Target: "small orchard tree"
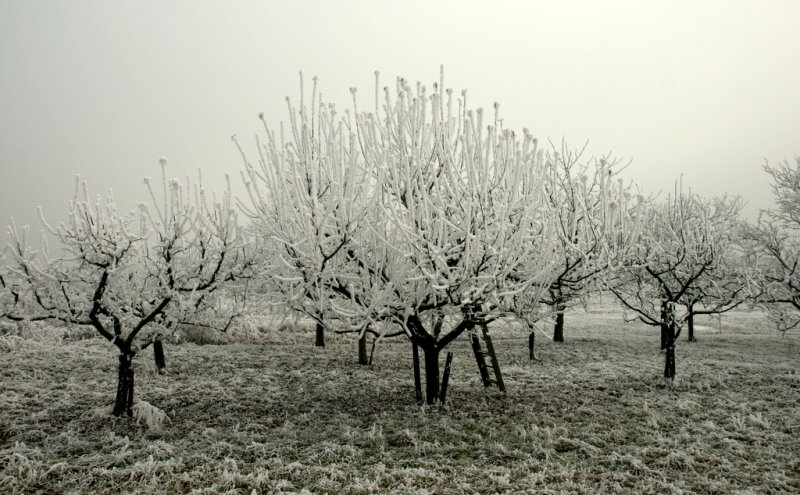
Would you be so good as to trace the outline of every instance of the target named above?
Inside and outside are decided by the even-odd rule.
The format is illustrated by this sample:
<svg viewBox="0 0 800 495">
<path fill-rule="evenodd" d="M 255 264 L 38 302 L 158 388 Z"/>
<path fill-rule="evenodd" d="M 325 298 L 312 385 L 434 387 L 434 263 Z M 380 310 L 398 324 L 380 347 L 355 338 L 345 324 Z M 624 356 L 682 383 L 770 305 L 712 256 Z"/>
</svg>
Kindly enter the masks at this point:
<svg viewBox="0 0 800 495">
<path fill-rule="evenodd" d="M 438 82 L 430 95 L 422 85 L 412 86 L 398 78 L 394 92 L 381 87 L 376 73 L 375 112 L 360 112 L 353 89 L 354 113 L 330 128 L 341 131 L 314 131 L 314 124 L 334 119 L 327 107 L 319 106 L 322 116 L 312 119 L 313 113 L 300 113 L 300 128 L 274 153 L 261 154 L 261 173 L 248 173 L 251 188 L 259 188 L 262 193 L 251 192 L 252 211 L 263 217 L 273 215 L 268 192 L 287 187 L 284 178 L 297 174 L 314 187 L 336 191 L 330 202 L 320 201 L 320 194 L 303 194 L 285 202 L 282 216 L 263 220 L 262 236 L 276 241 L 283 270 L 279 275 L 300 289 L 285 292 L 312 304 L 322 301 L 319 309 L 337 320 L 342 327 L 362 332 L 380 325 L 397 327 L 424 353 L 425 399 L 430 404 L 440 399 L 439 353 L 465 331 L 508 313 L 512 296 L 535 284 L 548 286 L 553 265 L 554 237 L 542 189 L 548 169 L 535 140 L 526 132 L 521 136 L 502 128 L 498 115 L 487 127 L 481 110 L 468 111 L 465 92 L 457 99 Z M 320 154 L 290 161 L 282 158 L 301 148 L 301 139 L 340 140 L 334 145 L 314 145 Z M 306 200 L 318 202 L 320 215 L 331 226 L 318 235 L 315 228 L 294 228 L 309 218 Z M 281 248 L 281 244 L 302 247 L 316 257 Z M 320 292 L 309 298 L 307 286 Z"/>
<path fill-rule="evenodd" d="M 661 327 L 661 348 L 666 352 L 664 376 L 671 379 L 675 377 L 675 349 L 676 341 L 687 320 L 697 311 L 678 314 L 678 307 L 696 304 L 700 294 L 707 294 L 699 299 L 704 302 L 712 302 L 712 296 L 723 302 L 716 305 L 716 311 L 723 311 L 729 300 L 737 300 L 735 295 L 741 293 L 740 288 L 720 283 L 728 280 L 728 266 L 725 261 L 735 254 L 735 244 L 732 240 L 738 226 L 738 216 L 742 203 L 739 198 L 722 198 L 710 201 L 677 189 L 674 195 L 646 210 L 644 221 L 647 228 L 643 229 L 640 242 L 629 254 L 627 262 L 629 268 L 620 274 L 621 284 L 609 287 L 626 309 L 632 311 L 639 320 L 646 324 Z"/>
<path fill-rule="evenodd" d="M 760 294 L 757 301 L 767 310 L 769 316 L 782 332 L 800 325 L 800 156 L 797 156 L 792 164 L 786 161 L 774 166 L 765 165 L 765 169 L 772 179 L 772 188 L 776 203 L 776 208 L 762 212 L 757 225 L 747 231 L 747 238 L 751 243 L 751 255 L 757 264 L 759 271 L 759 286 Z"/>
<path fill-rule="evenodd" d="M 600 290 L 603 280 L 615 266 L 619 266 L 627 251 L 638 239 L 640 215 L 638 211 L 643 201 L 641 196 L 632 197 L 630 184 L 625 185 L 619 175 L 620 169 L 618 161 L 605 156 L 597 160 L 582 161 L 583 150 L 570 150 L 563 142 L 560 151 L 549 152 L 547 159 L 552 171 L 546 185 L 546 198 L 553 216 L 557 240 L 556 254 L 558 261 L 554 279 L 548 288 L 542 301 L 549 307 L 543 314 L 553 314 L 555 318 L 553 341 L 564 342 L 564 313 L 569 306 L 579 302 L 586 303 L 589 295 Z M 527 304 L 521 304 L 520 308 L 526 308 Z"/>
<path fill-rule="evenodd" d="M 60 243 L 63 253 L 53 258 L 45 245 L 41 252 L 34 252 L 28 244 L 26 230 L 22 234 L 12 225 L 10 233 L 15 275 L 24 282 L 30 298 L 48 317 L 74 324 L 91 326 L 119 350 L 118 383 L 113 415 L 131 414 L 134 389 L 133 357 L 184 322 L 192 321 L 214 326 L 229 324 L 230 315 L 219 314 L 218 294 L 247 269 L 248 262 L 239 239 L 236 215 L 229 189 L 220 197 L 210 196 L 200 185 L 166 178 L 166 161 L 162 159 L 162 186 L 159 195 L 145 179 L 152 201 L 127 214 L 119 214 L 113 195 L 92 198 L 85 182 L 77 182 L 74 198 L 70 203 L 68 220 L 56 226 L 43 223 Z"/>
<path fill-rule="evenodd" d="M 707 271 L 693 285 L 689 287 L 684 298 L 687 341 L 696 342 L 695 327 L 695 315 L 720 315 L 736 308 L 752 298 L 756 291 L 757 268 L 752 257 L 749 256 L 742 238 L 746 228 L 744 224 L 735 222 L 730 233 L 730 246 L 726 256 L 718 260 L 715 269 Z M 734 201 L 726 206 L 732 208 L 738 208 Z M 735 215 L 739 214 L 730 212 Z"/>
</svg>

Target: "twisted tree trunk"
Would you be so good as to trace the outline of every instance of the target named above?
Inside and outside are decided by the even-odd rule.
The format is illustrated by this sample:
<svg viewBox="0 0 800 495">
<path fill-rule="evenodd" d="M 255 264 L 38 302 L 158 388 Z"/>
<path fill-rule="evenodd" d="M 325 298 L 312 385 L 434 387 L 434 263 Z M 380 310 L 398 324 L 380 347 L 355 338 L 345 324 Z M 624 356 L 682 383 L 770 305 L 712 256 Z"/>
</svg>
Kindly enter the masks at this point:
<svg viewBox="0 0 800 495">
<path fill-rule="evenodd" d="M 131 417 L 132 411 L 134 391 L 134 371 L 132 367 L 132 360 L 135 354 L 131 352 L 122 352 L 119 357 L 118 380 L 118 384 L 114 408 L 113 411 L 114 416 L 120 416 L 124 413 Z"/>
</svg>

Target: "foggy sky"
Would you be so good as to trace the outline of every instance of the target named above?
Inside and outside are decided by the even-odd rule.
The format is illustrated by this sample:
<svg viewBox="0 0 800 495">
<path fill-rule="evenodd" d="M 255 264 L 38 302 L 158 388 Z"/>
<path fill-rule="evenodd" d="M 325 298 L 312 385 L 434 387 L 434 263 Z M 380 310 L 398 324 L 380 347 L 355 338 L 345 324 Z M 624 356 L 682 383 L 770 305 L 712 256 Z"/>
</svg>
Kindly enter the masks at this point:
<svg viewBox="0 0 800 495">
<path fill-rule="evenodd" d="M 298 71 L 318 76 L 325 99 L 347 107 L 350 86 L 359 86 L 363 103 L 371 103 L 374 69 L 386 83 L 398 76 L 428 84 L 438 79 L 439 66 L 444 63 L 446 86 L 469 91 L 470 106 L 489 107 L 498 100 L 506 127 L 528 127 L 539 139 L 566 140 L 577 147 L 588 141 L 590 154 L 612 153 L 632 162 L 626 173 L 645 193 L 668 192 L 681 175 L 685 186 L 703 195 L 740 194 L 748 201 L 747 217 L 771 205 L 769 183 L 762 164 L 790 159 L 800 151 L 800 2 L 794 0 L 677 2 L 619 1 L 554 2 L 296 1 L 275 2 L 149 1 L 142 2 L 2 0 L 0 10 L 0 227 L 11 217 L 40 229 L 34 207 L 42 205 L 48 219 L 62 220 L 77 173 L 86 178 L 97 194 L 112 188 L 125 209 L 146 197 L 141 177 L 159 175 L 158 157 L 167 156 L 173 177 L 200 169 L 215 188 L 229 171 L 237 184 L 241 161 L 229 137 L 235 133 L 252 150 L 253 135 L 260 131 L 259 111 L 274 125 L 287 116 L 284 96 L 298 97 Z"/>
</svg>

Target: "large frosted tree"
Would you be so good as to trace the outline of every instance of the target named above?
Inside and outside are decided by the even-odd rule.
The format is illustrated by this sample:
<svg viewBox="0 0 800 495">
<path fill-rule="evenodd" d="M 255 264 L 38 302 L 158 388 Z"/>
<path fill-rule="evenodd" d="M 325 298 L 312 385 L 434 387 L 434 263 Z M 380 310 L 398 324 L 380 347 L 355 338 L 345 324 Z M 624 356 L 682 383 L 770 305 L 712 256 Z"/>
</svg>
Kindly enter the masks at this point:
<svg viewBox="0 0 800 495">
<path fill-rule="evenodd" d="M 53 256 L 46 247 L 37 253 L 29 245 L 25 229 L 21 232 L 13 226 L 10 230 L 13 275 L 25 286 L 26 295 L 44 316 L 73 324 L 91 326 L 118 349 L 118 384 L 113 414 L 130 413 L 133 402 L 134 376 L 132 361 L 136 355 L 162 337 L 176 330 L 181 323 L 191 322 L 218 327 L 227 325 L 232 317 L 220 295 L 230 283 L 245 272 L 249 263 L 240 240 L 234 207 L 229 189 L 218 197 L 206 192 L 199 183 L 166 178 L 166 161 L 162 160 L 162 180 L 158 191 L 146 180 L 151 201 L 141 204 L 135 211 L 125 214 L 118 211 L 113 195 L 92 197 L 85 182 L 77 182 L 74 198 L 69 204 L 69 219 L 57 225 L 44 224 L 58 242 L 60 252 Z"/>
<path fill-rule="evenodd" d="M 427 403 L 439 399 L 439 353 L 462 333 L 510 312 L 514 296 L 534 286 L 548 286 L 555 266 L 555 234 L 544 195 L 544 185 L 549 169 L 538 144 L 526 130 L 520 134 L 502 128 L 495 104 L 494 116 L 485 120 L 483 110 L 468 110 L 465 91 L 458 98 L 439 81 L 430 93 L 424 86 L 397 79 L 393 89 L 381 87 L 376 73 L 375 111 L 361 111 L 353 89 L 353 112 L 341 119 L 313 93 L 311 108 L 291 109 L 291 128 L 280 140 L 267 128 L 267 146 L 262 145 L 257 166 L 244 157 L 251 203 L 248 207 L 263 242 L 272 244 L 275 256 L 266 269 L 290 285 L 282 292 L 298 307 L 310 306 L 336 320 L 340 328 L 364 331 L 371 326 L 381 325 L 398 328 L 423 350 Z M 319 222 L 310 221 L 312 210 Z"/>
</svg>

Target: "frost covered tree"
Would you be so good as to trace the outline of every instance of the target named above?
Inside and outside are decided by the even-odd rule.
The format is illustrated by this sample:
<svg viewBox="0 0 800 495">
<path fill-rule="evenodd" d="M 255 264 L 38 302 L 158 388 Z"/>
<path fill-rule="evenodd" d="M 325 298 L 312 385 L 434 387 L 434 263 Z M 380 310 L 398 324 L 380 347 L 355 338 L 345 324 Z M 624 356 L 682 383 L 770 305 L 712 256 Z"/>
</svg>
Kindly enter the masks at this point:
<svg viewBox="0 0 800 495">
<path fill-rule="evenodd" d="M 251 163 L 234 135 L 234 141 L 242 154 L 245 166 L 243 175 L 249 198 L 242 206 L 261 245 L 264 277 L 270 281 L 268 299 L 275 304 L 284 305 L 312 319 L 316 324 L 316 346 L 324 346 L 324 328 L 332 323 L 325 317 L 336 317 L 331 310 L 331 281 L 341 267 L 346 249 L 360 227 L 368 206 L 374 181 L 363 165 L 355 136 L 338 116 L 334 106 L 325 104 L 317 90 L 317 81 L 314 77 L 311 107 L 306 106 L 301 73 L 301 90 L 300 107 L 295 107 L 287 97 L 290 119 L 287 131 L 282 124 L 278 135 L 268 127 L 263 114 L 258 115 L 265 128 L 265 138 L 257 137 L 258 164 Z"/>
<path fill-rule="evenodd" d="M 213 326 L 228 325 L 231 317 L 221 292 L 247 269 L 248 262 L 239 238 L 236 215 L 229 188 L 220 198 L 205 191 L 199 180 L 194 184 L 187 178 L 185 182 L 166 178 L 166 161 L 162 159 L 162 181 L 160 191 L 156 192 L 149 179 L 144 179 L 152 201 L 125 215 L 118 211 L 113 195 L 92 197 L 85 182 L 78 181 L 66 221 L 54 227 L 41 218 L 45 226 L 60 244 L 61 253 L 54 257 L 45 244 L 40 252 L 33 250 L 28 241 L 27 228 L 19 230 L 13 224 L 9 230 L 14 274 L 24 285 L 29 297 L 47 317 L 73 324 L 91 326 L 118 349 L 118 383 L 113 415 L 131 414 L 134 389 L 133 359 L 138 353 L 163 337 L 175 331 L 181 323 L 190 322 Z"/>
<path fill-rule="evenodd" d="M 675 194 L 646 209 L 640 242 L 630 252 L 626 263 L 630 267 L 620 274 L 619 284 L 609 286 L 627 310 L 632 311 L 636 318 L 646 324 L 661 327 L 661 347 L 665 352 L 665 378 L 675 378 L 675 349 L 676 341 L 686 323 L 698 310 L 679 313 L 679 308 L 693 305 L 701 301 L 708 306 L 703 311 L 721 312 L 738 301 L 737 296 L 743 293 L 736 278 L 730 279 L 730 264 L 726 261 L 736 255 L 735 237 L 739 224 L 738 217 L 742 204 L 741 198 L 721 198 L 706 200 L 692 193 L 676 189 Z"/>
<path fill-rule="evenodd" d="M 541 313 L 528 308 L 525 299 L 520 297 L 519 310 L 529 312 L 522 318 L 531 319 L 548 314 L 555 315 L 553 341 L 564 342 L 564 312 L 572 305 L 586 302 L 591 293 L 600 291 L 603 281 L 615 267 L 620 265 L 627 251 L 637 242 L 641 217 L 638 213 L 644 199 L 631 193 L 631 185 L 624 183 L 619 174 L 621 170 L 617 161 L 607 157 L 582 161 L 583 150 L 572 150 L 562 143 L 561 149 L 549 152 L 547 159 L 551 167 L 551 173 L 546 185 L 546 197 L 553 216 L 557 241 L 556 254 L 558 262 L 554 278 L 541 300 L 548 308 Z"/>
<path fill-rule="evenodd" d="M 776 203 L 776 208 L 762 212 L 757 225 L 747 231 L 747 237 L 751 244 L 751 251 L 759 270 L 759 284 L 760 294 L 757 301 L 767 310 L 770 317 L 782 332 L 800 325 L 800 155 L 792 163 L 785 161 L 775 166 L 765 165 L 765 171 L 772 177 L 772 188 Z"/>
<path fill-rule="evenodd" d="M 16 275 L 13 270 L 9 269 L 5 253 L 9 250 L 7 245 L 5 250 L 0 251 L 0 323 L 6 323 L 19 324 L 25 322 L 46 320 L 48 317 L 46 313 L 39 311 L 35 304 L 31 304 L 25 286 Z"/>
<path fill-rule="evenodd" d="M 687 291 L 684 300 L 687 341 L 693 342 L 697 340 L 695 332 L 695 317 L 699 315 L 720 315 L 734 309 L 751 300 L 756 292 L 757 268 L 752 258 L 748 253 L 743 244 L 744 225 L 738 222 L 734 222 L 730 234 L 730 245 L 726 256 L 720 259 L 714 269 L 706 271 Z"/>
<path fill-rule="evenodd" d="M 377 73 L 374 111 L 361 111 L 353 89 L 354 111 L 337 120 L 332 107 L 318 102 L 312 94 L 312 109 L 291 111 L 292 132 L 279 141 L 268 128 L 268 146 L 262 146 L 257 167 L 245 157 L 246 176 L 254 214 L 263 242 L 272 242 L 276 256 L 270 269 L 293 288 L 284 291 L 294 305 L 312 305 L 343 328 L 365 333 L 368 328 L 397 328 L 424 352 L 425 398 L 429 404 L 439 399 L 441 351 L 461 334 L 509 312 L 513 296 L 535 285 L 548 286 L 553 272 L 555 237 L 544 194 L 544 184 L 549 170 L 538 144 L 527 131 L 520 135 L 502 128 L 496 105 L 494 119 L 484 122 L 483 110 L 468 110 L 465 91 L 457 98 L 438 81 L 430 93 L 420 83 L 414 87 L 398 78 L 393 91 L 380 85 Z M 311 210 L 319 221 L 311 222 Z"/>
</svg>

